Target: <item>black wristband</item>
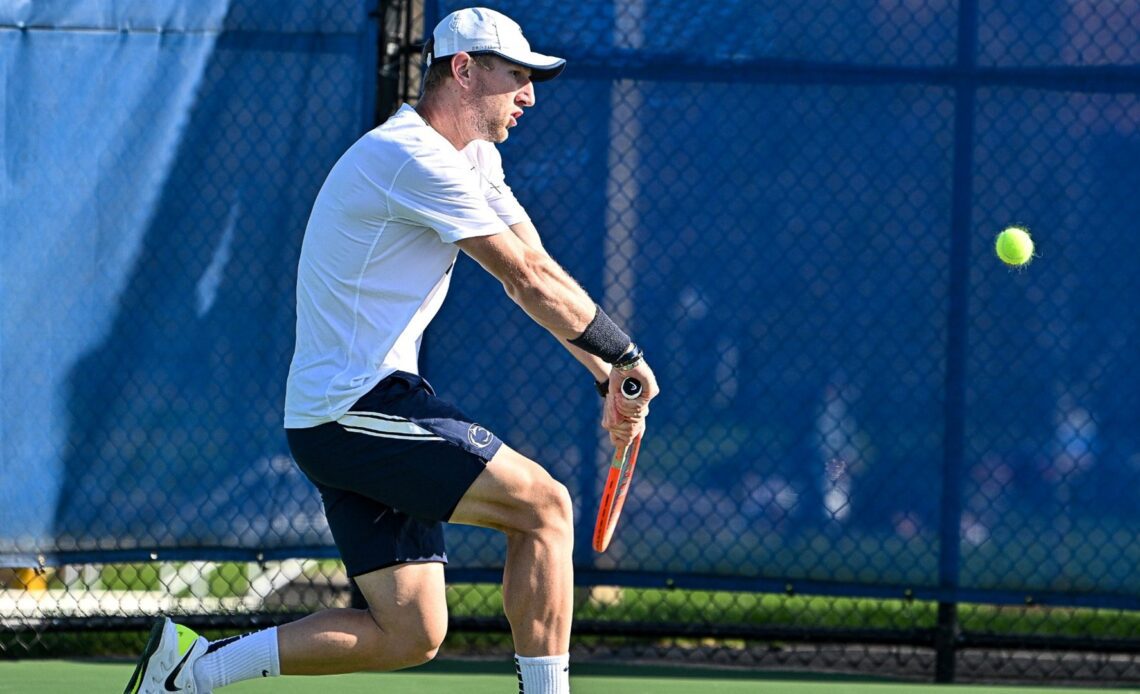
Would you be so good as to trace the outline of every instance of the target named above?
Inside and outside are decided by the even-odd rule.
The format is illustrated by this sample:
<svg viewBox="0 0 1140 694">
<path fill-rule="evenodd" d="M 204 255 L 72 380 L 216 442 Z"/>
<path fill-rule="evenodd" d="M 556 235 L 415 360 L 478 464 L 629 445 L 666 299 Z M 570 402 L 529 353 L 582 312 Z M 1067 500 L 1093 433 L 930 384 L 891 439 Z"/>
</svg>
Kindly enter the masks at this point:
<svg viewBox="0 0 1140 694">
<path fill-rule="evenodd" d="M 594 385 L 595 389 L 598 393 L 603 399 L 607 397 L 608 393 L 609 384 L 608 380 L 604 380 L 600 381 L 595 381 Z"/>
<path fill-rule="evenodd" d="M 567 342 L 607 362 L 612 364 L 619 360 L 625 353 L 631 342 L 629 336 L 620 329 L 599 306 L 596 306 L 596 312 L 594 317 L 581 335 Z"/>
</svg>

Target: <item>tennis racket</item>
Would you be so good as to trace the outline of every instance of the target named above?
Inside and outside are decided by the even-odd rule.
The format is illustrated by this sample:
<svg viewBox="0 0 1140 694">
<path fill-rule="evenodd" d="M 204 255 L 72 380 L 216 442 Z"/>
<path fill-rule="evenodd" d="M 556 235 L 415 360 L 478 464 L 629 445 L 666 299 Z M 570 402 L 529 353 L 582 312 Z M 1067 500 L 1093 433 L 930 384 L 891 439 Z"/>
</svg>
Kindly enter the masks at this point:
<svg viewBox="0 0 1140 694">
<path fill-rule="evenodd" d="M 638 435 L 623 451 L 615 451 L 607 476 L 594 531 L 593 546 L 596 552 L 605 552 L 611 540 L 625 500 L 636 464 L 642 435 Z M 624 380 L 621 386 L 621 394 L 628 399 L 635 399 L 641 394 L 643 386 L 636 378 L 630 377 Z"/>
</svg>

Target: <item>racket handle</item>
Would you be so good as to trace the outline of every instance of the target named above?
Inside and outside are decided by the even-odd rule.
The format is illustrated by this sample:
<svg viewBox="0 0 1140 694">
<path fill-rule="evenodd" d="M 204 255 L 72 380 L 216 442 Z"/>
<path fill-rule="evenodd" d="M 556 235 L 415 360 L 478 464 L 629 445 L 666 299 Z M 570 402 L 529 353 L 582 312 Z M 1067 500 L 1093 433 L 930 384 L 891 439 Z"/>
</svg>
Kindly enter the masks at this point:
<svg viewBox="0 0 1140 694">
<path fill-rule="evenodd" d="M 636 399 L 642 394 L 643 387 L 640 381 L 637 378 L 629 377 L 624 379 L 621 385 L 621 392 L 624 397 L 631 400 Z"/>
</svg>

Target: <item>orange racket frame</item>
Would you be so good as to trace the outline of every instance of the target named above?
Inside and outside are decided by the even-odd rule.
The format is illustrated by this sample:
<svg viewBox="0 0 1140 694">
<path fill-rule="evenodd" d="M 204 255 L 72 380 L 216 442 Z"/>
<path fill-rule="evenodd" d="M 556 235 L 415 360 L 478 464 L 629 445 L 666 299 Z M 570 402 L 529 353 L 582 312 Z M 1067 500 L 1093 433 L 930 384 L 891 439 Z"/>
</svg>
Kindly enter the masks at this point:
<svg viewBox="0 0 1140 694">
<path fill-rule="evenodd" d="M 610 543 L 625 501 L 636 465 L 642 436 L 638 435 L 623 451 L 616 451 L 609 468 L 598 512 L 593 538 L 593 548 L 600 553 L 605 552 Z M 622 395 L 629 399 L 635 399 L 641 394 L 642 386 L 636 378 L 626 378 L 622 385 Z"/>
<path fill-rule="evenodd" d="M 600 553 L 605 552 L 609 545 L 622 510 L 636 464 L 641 438 L 639 435 L 625 450 L 616 452 L 608 473 L 598 512 L 593 539 L 593 548 Z"/>
</svg>

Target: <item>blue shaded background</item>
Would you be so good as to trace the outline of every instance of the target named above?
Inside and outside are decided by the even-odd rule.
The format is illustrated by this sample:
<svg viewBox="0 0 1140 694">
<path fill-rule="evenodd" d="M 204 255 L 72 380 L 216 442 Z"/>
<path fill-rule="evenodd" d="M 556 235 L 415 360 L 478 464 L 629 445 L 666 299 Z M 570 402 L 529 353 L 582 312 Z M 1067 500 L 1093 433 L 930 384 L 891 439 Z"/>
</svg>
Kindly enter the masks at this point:
<svg viewBox="0 0 1140 694">
<path fill-rule="evenodd" d="M 424 342 L 424 372 L 434 386 L 571 487 L 579 519 L 578 569 L 583 582 L 702 585 L 847 593 L 1022 600 L 1026 592 L 1061 603 L 1136 605 L 1135 495 L 1140 469 L 1136 220 L 1140 209 L 1140 51 L 1133 4 L 1045 2 L 1025 11 L 982 1 L 962 25 L 955 2 L 561 3 L 534 0 L 493 4 L 521 22 L 535 48 L 570 59 L 563 77 L 538 86 L 538 103 L 502 147 L 509 180 L 557 258 L 644 345 L 665 391 L 655 402 L 637 479 L 611 551 L 595 556 L 588 542 L 608 451 L 590 378 L 472 262 L 460 260 L 450 298 Z M 371 125 L 376 44 L 371 2 L 0 4 L 3 101 L 0 290 L 0 562 L 10 563 L 175 557 L 334 556 L 315 494 L 288 458 L 279 422 L 284 379 L 292 349 L 294 272 L 300 239 L 315 191 L 340 153 Z M 502 565 L 503 543 L 489 531 L 452 528 L 451 570 L 489 577 Z M 992 236 L 1012 222 L 1032 228 L 1039 255 L 1026 270 L 1007 270 L 992 256 Z M 459 4 L 428 2 L 429 25 Z"/>
</svg>

